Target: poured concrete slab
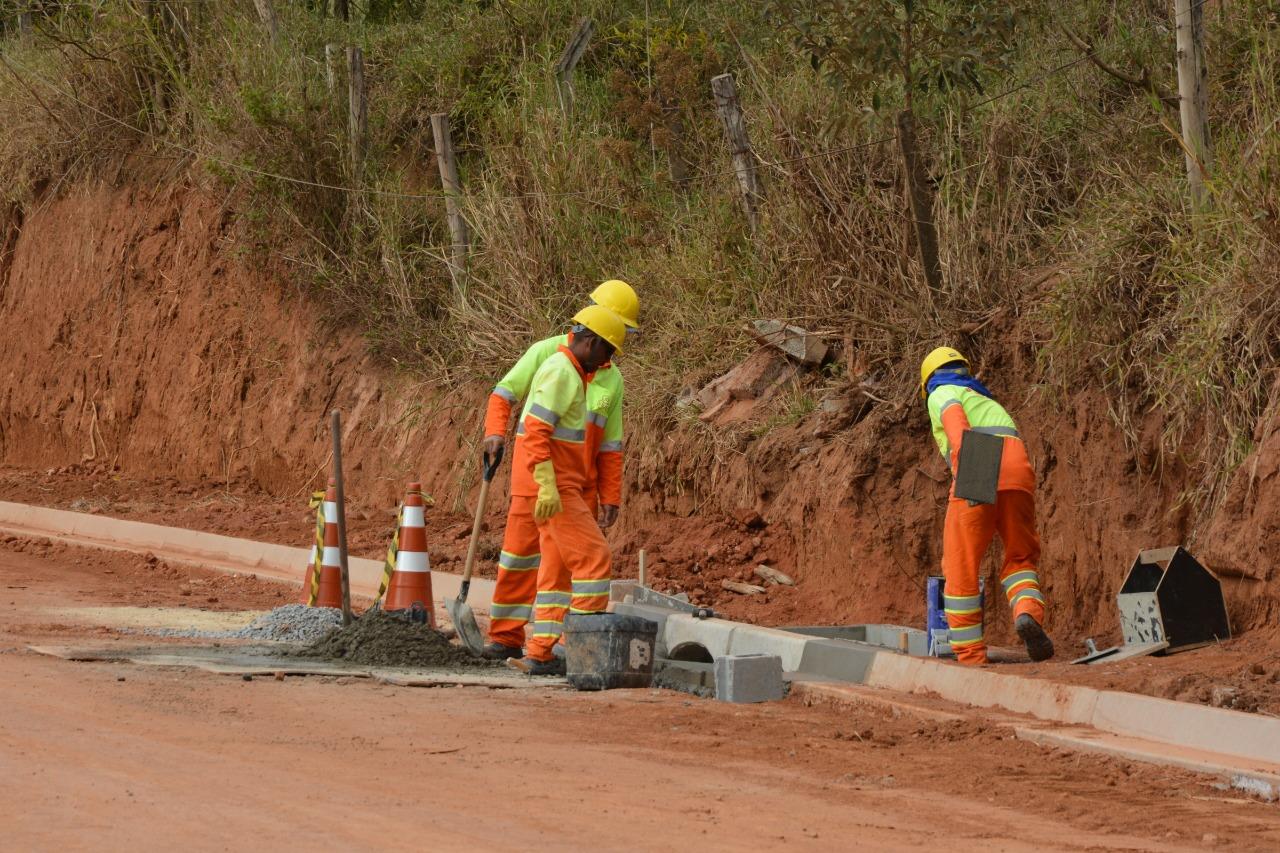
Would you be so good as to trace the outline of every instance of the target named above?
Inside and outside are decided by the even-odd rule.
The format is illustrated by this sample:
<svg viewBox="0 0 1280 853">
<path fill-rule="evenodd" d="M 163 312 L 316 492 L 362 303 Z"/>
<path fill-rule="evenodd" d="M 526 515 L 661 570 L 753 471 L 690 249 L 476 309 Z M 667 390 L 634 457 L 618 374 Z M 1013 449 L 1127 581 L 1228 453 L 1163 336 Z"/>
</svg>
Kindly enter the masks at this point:
<svg viewBox="0 0 1280 853">
<path fill-rule="evenodd" d="M 42 646 L 27 647 L 35 652 L 74 661 L 122 662 L 145 666 L 187 667 L 217 674 L 244 676 L 335 676 L 370 679 L 398 686 L 477 686 L 497 689 L 568 688 L 568 682 L 562 678 L 532 678 L 502 667 L 478 669 L 372 667 L 305 658 L 280 653 L 277 649 L 259 646 L 185 646 L 181 645 L 104 647 Z"/>
</svg>

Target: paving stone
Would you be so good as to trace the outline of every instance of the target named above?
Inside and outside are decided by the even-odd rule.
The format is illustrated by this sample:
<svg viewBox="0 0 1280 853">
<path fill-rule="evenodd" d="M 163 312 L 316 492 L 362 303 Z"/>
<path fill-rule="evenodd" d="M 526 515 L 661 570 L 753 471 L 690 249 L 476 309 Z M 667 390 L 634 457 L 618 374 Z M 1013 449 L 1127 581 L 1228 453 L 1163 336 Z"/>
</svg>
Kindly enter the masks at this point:
<svg viewBox="0 0 1280 853">
<path fill-rule="evenodd" d="M 716 658 L 714 662 L 715 693 L 717 700 L 736 703 L 749 703 L 780 700 L 785 696 L 781 657 L 774 655 L 749 654 L 745 655 L 729 655 Z"/>
</svg>

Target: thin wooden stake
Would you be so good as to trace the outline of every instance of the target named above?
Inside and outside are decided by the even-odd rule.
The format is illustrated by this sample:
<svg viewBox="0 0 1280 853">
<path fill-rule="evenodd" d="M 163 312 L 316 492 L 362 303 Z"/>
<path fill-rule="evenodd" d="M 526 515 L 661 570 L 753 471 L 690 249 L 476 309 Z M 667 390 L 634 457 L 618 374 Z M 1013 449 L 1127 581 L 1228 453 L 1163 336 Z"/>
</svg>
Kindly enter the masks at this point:
<svg viewBox="0 0 1280 853">
<path fill-rule="evenodd" d="M 462 188 L 455 153 L 452 142 L 448 113 L 431 114 L 431 122 L 440 175 L 445 197 L 447 218 L 452 241 L 449 265 L 455 293 L 461 299 L 465 300 L 466 283 L 465 279 L 469 240 L 468 226 L 462 214 L 461 201 Z"/>
<path fill-rule="evenodd" d="M 362 174 L 366 146 L 368 111 L 364 73 L 363 53 L 361 47 L 349 46 L 347 50 L 349 105 L 349 141 L 353 174 L 353 178 L 358 184 Z"/>
<path fill-rule="evenodd" d="M 645 549 L 639 549 L 638 554 L 638 582 L 641 587 L 647 587 L 647 557 Z"/>
<path fill-rule="evenodd" d="M 1203 44 L 1203 0 L 1174 0 L 1177 53 L 1177 68 L 1180 114 L 1185 160 L 1192 199 L 1195 206 L 1202 207 L 1208 200 L 1205 182 L 1211 168 L 1210 138 L 1207 121 L 1207 74 Z"/>
<path fill-rule="evenodd" d="M 593 22 L 588 16 L 580 20 L 576 29 L 553 68 L 559 101 L 563 112 L 567 117 L 572 113 L 574 94 L 572 79 L 574 71 L 589 43 L 593 30 Z"/>
<path fill-rule="evenodd" d="M 933 200 L 926 172 L 919 154 L 916 141 L 914 117 L 910 110 L 902 110 L 897 117 L 898 140 L 905 167 L 906 181 L 919 252 L 927 284 L 933 291 L 942 292 L 943 284 L 936 227 L 933 214 Z"/>
<path fill-rule="evenodd" d="M 336 483 L 336 503 L 339 544 L 339 560 L 341 572 L 341 587 L 343 618 L 343 625 L 349 625 L 353 620 L 350 601 L 350 587 L 345 512 L 345 497 L 341 442 L 341 419 L 339 410 L 334 409 L 331 414 L 331 424 L 333 451 L 333 470 Z"/>
<path fill-rule="evenodd" d="M 339 66 L 341 62 L 341 47 L 335 43 L 327 43 L 324 49 L 326 80 L 329 93 L 333 95 L 336 91 L 339 74 Z"/>
<path fill-rule="evenodd" d="M 762 196 L 757 175 L 755 160 L 743 115 L 740 106 L 733 75 L 723 74 L 712 78 L 711 85 L 717 109 L 730 149 L 735 170 L 742 194 L 742 202 L 753 235 L 758 229 L 758 203 Z"/>
<path fill-rule="evenodd" d="M 271 0 L 254 0 L 257 11 L 260 17 L 267 29 L 270 39 L 274 43 L 278 41 L 279 35 L 279 20 Z"/>
</svg>

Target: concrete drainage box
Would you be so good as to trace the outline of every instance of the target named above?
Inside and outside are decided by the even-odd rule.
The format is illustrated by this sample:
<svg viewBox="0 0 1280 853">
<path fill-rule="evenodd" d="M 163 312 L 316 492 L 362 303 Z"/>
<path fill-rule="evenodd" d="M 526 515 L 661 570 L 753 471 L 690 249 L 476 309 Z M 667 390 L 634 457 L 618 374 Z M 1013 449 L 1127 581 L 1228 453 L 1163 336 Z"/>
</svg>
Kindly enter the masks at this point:
<svg viewBox="0 0 1280 853">
<path fill-rule="evenodd" d="M 1167 653 L 1198 647 L 1219 640 L 1230 639 L 1230 632 L 1225 603 L 1219 579 L 1180 546 L 1143 551 L 1139 554 L 1117 596 L 1122 632 L 1126 646 L 1168 642 Z"/>
<path fill-rule="evenodd" d="M 794 626 L 781 629 L 794 633 L 823 638 L 849 641 L 915 656 L 928 656 L 928 635 L 919 629 L 889 624 L 864 624 L 843 626 Z"/>
</svg>

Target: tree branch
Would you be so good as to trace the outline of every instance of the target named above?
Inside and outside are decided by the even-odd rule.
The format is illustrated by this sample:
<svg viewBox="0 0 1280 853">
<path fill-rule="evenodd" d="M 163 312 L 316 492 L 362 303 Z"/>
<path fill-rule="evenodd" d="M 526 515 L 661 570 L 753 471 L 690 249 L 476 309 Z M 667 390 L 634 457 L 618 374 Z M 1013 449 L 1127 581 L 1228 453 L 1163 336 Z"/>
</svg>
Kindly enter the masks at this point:
<svg viewBox="0 0 1280 853">
<path fill-rule="evenodd" d="M 1060 24 L 1060 29 L 1078 50 L 1088 58 L 1090 62 L 1103 72 L 1133 88 L 1146 92 L 1156 97 L 1167 107 L 1174 110 L 1179 109 L 1179 99 L 1151 79 L 1149 68 L 1141 67 L 1141 75 L 1137 77 L 1119 70 L 1105 62 L 1098 54 L 1095 48 L 1064 24 Z"/>
</svg>

